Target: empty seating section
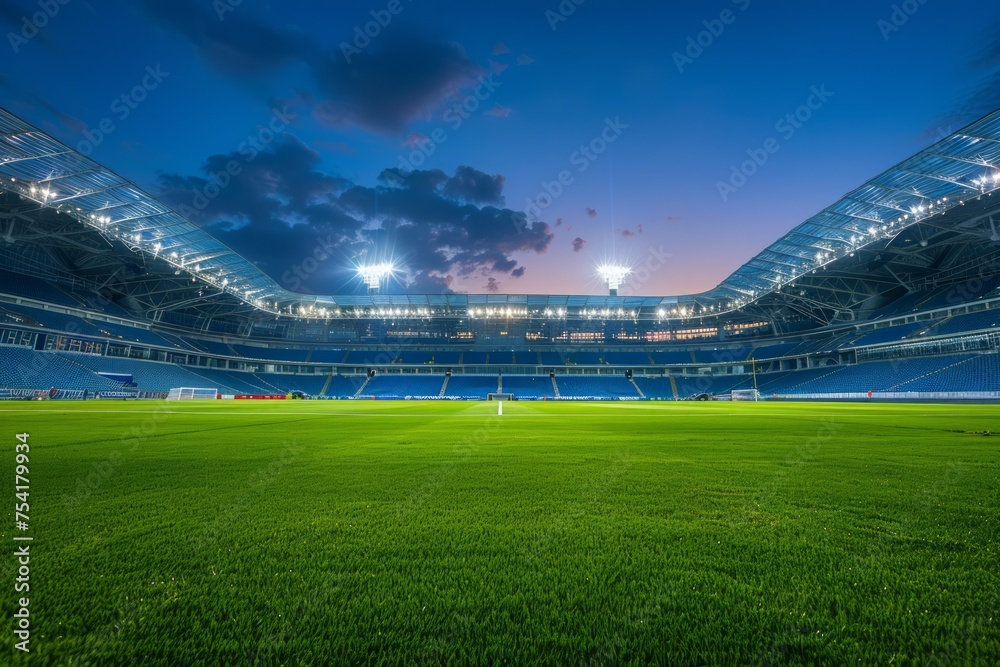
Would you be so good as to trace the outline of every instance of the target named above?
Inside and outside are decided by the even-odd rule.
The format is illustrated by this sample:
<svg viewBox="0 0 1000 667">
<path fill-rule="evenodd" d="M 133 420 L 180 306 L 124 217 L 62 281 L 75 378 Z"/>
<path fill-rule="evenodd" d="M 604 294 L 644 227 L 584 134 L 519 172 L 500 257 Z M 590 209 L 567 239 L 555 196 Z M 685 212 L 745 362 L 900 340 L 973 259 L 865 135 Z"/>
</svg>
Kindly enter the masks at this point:
<svg viewBox="0 0 1000 667">
<path fill-rule="evenodd" d="M 0 320 L 18 323 L 28 326 L 39 326 L 56 331 L 92 336 L 100 335 L 96 328 L 82 318 L 77 317 L 22 305 L 5 304 L 0 304 L 0 309 L 13 313 L 13 317 L 9 315 Z M 26 322 L 24 318 L 29 318 Z"/>
<path fill-rule="evenodd" d="M 555 392 L 550 376 L 512 376 L 504 375 L 502 379 L 501 392 L 514 394 L 515 398 L 555 398 Z"/>
<path fill-rule="evenodd" d="M 655 364 L 660 365 L 673 365 L 690 364 L 694 363 L 691 353 L 688 351 L 658 351 L 650 354 Z"/>
<path fill-rule="evenodd" d="M 334 375 L 331 379 L 330 383 L 323 395 L 328 397 L 345 398 L 354 396 L 366 381 L 366 377 L 362 375 L 343 376 L 339 375 Z"/>
<path fill-rule="evenodd" d="M 404 351 L 399 353 L 398 357 L 398 361 L 403 364 L 427 364 L 432 362 L 434 355 L 432 352 L 416 351 Z"/>
<path fill-rule="evenodd" d="M 489 353 L 488 360 L 488 364 L 505 365 L 510 365 L 514 363 L 514 352 L 494 351 Z"/>
<path fill-rule="evenodd" d="M 462 354 L 457 351 L 439 351 L 434 353 L 434 363 L 437 365 L 458 365 Z"/>
<path fill-rule="evenodd" d="M 687 398 L 705 393 L 713 395 L 725 394 L 734 389 L 745 389 L 753 387 L 753 380 L 751 375 L 711 376 L 678 376 L 674 378 L 678 388 L 679 398 Z"/>
<path fill-rule="evenodd" d="M 463 357 L 462 362 L 466 365 L 483 365 L 487 364 L 488 353 L 480 351 L 465 351 Z"/>
<path fill-rule="evenodd" d="M 565 364 L 565 356 L 558 352 L 548 351 L 540 352 L 540 360 L 542 365 L 551 366 L 560 366 Z"/>
<path fill-rule="evenodd" d="M 446 387 L 445 396 L 450 397 L 469 399 L 485 399 L 487 394 L 497 392 L 499 381 L 496 375 L 466 375 L 452 374 L 449 379 Z"/>
<path fill-rule="evenodd" d="M 577 351 L 570 351 L 567 356 L 567 360 L 570 365 L 597 365 L 602 363 L 601 355 L 597 352 Z"/>
<path fill-rule="evenodd" d="M 218 388 L 219 392 L 223 394 L 268 394 L 275 393 L 273 389 L 262 383 L 250 373 L 229 371 L 207 368 L 191 368 L 190 372 L 203 378 L 201 386 Z"/>
<path fill-rule="evenodd" d="M 928 331 L 927 336 L 934 336 L 954 334 L 1000 327 L 1000 307 L 995 309 L 960 315 L 948 319 Z"/>
<path fill-rule="evenodd" d="M 97 375 L 89 369 L 55 353 L 39 352 L 27 348 L 0 346 L 0 388 L 13 389 L 45 390 L 51 387 L 68 390 L 114 391 L 122 389 L 122 384 Z"/>
<path fill-rule="evenodd" d="M 894 391 L 931 392 L 974 391 L 1000 391 L 1000 353 L 975 355 L 957 363 L 946 366 L 936 372 L 917 377 L 898 386 Z"/>
<path fill-rule="evenodd" d="M 430 397 L 435 397 L 439 396 L 444 380 L 444 376 L 439 374 L 429 375 L 387 374 L 379 374 L 374 377 L 365 388 L 361 395 L 385 398 Z"/>
<path fill-rule="evenodd" d="M 646 397 L 650 399 L 670 400 L 675 398 L 669 377 L 653 377 L 649 378 L 636 376 L 634 380 L 636 384 Z"/>
<path fill-rule="evenodd" d="M 749 357 L 751 350 L 747 348 L 722 348 L 715 350 L 695 350 L 695 356 L 696 362 L 704 364 L 737 362 L 745 360 Z"/>
<path fill-rule="evenodd" d="M 309 350 L 293 349 L 263 348 L 261 347 L 234 344 L 231 347 L 241 356 L 251 359 L 256 359 L 290 363 L 304 362 L 308 354 Z"/>
<path fill-rule="evenodd" d="M 96 372 L 112 372 L 132 374 L 139 389 L 151 391 L 164 391 L 177 387 L 213 387 L 206 378 L 173 364 L 140 360 L 72 353 L 58 353 Z"/>
<path fill-rule="evenodd" d="M 90 320 L 90 322 L 100 335 L 106 336 L 112 339 L 141 343 L 154 346 L 173 348 L 177 347 L 156 333 L 145 329 L 107 322 Z"/>
<path fill-rule="evenodd" d="M 258 381 L 269 387 L 273 387 L 283 393 L 299 391 L 312 396 L 320 396 L 329 378 L 329 375 L 304 375 L 282 374 L 254 374 Z M 334 396 L 338 395 L 327 392 L 324 396 Z"/>
<path fill-rule="evenodd" d="M 623 398 L 640 398 L 635 386 L 623 376 L 557 376 L 556 380 L 560 396 L 564 398 L 586 398 L 600 400 Z"/>
<path fill-rule="evenodd" d="M 13 295 L 50 303 L 74 307 L 81 307 L 81 302 L 47 281 L 0 269 L 0 291 Z"/>
<path fill-rule="evenodd" d="M 777 344 L 758 347 L 754 349 L 751 355 L 755 360 L 779 358 L 787 355 L 799 345 L 798 343 L 787 343 L 783 344 Z"/>
<path fill-rule="evenodd" d="M 908 336 L 913 333 L 929 326 L 928 322 L 916 322 L 914 323 L 908 323 L 881 328 L 866 332 L 850 344 L 851 347 L 856 347 L 886 343 L 900 342 Z"/>
<path fill-rule="evenodd" d="M 605 363 L 613 365 L 647 366 L 651 365 L 649 355 L 643 352 L 619 352 L 609 351 L 604 354 L 603 358 Z"/>
<path fill-rule="evenodd" d="M 789 373 L 782 381 L 771 383 L 758 378 L 760 387 L 767 392 L 801 394 L 862 393 L 869 391 L 875 392 L 896 391 L 917 391 L 906 387 L 907 383 L 967 360 L 972 355 L 949 355 L 938 357 L 883 361 Z"/>
<path fill-rule="evenodd" d="M 316 363 L 336 364 L 342 362 L 346 355 L 345 350 L 337 350 L 317 349 L 313 351 L 309 362 Z"/>
<path fill-rule="evenodd" d="M 395 352 L 386 350 L 373 349 L 371 350 L 352 350 L 347 354 L 345 363 L 349 364 L 366 365 L 385 365 L 391 362 L 395 356 Z"/>
<path fill-rule="evenodd" d="M 188 337 L 182 336 L 182 340 L 190 345 L 197 350 L 201 350 L 214 355 L 225 356 L 238 356 L 234 350 L 224 343 L 217 341 L 194 339 Z"/>
</svg>

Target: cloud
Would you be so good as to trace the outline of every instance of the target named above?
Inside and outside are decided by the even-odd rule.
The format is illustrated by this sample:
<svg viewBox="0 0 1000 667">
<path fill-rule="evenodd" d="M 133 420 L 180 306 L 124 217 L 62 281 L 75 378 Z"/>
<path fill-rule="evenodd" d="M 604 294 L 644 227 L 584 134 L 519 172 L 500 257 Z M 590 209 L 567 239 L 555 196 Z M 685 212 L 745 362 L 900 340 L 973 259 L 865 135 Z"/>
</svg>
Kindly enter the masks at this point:
<svg viewBox="0 0 1000 667">
<path fill-rule="evenodd" d="M 500 74 L 504 72 L 509 66 L 508 64 L 490 60 L 489 65 L 491 71 L 496 74 Z"/>
<path fill-rule="evenodd" d="M 634 230 L 626 228 L 621 231 L 620 233 L 622 237 L 629 238 L 643 234 L 643 226 L 639 223 Z"/>
<path fill-rule="evenodd" d="M 562 225 L 564 221 L 563 222 L 563 218 L 557 218 L 556 222 L 555 223 L 555 227 L 558 227 Z"/>
<path fill-rule="evenodd" d="M 501 55 L 508 54 L 512 51 L 502 42 L 498 42 L 492 49 L 492 54 L 496 56 Z"/>
<path fill-rule="evenodd" d="M 500 285 L 499 281 L 494 277 L 489 277 L 487 284 L 482 287 L 488 292 L 495 293 L 499 291 Z"/>
<path fill-rule="evenodd" d="M 520 277 L 526 272 L 519 259 L 521 255 L 546 253 L 554 237 L 547 222 L 527 220 L 523 214 L 504 207 L 504 177 L 461 165 L 450 175 L 440 170 L 412 171 L 385 169 L 372 187 L 322 172 L 319 155 L 293 135 L 287 134 L 249 162 L 237 152 L 208 157 L 199 175 L 161 174 L 156 182 L 163 200 L 256 264 L 284 287 L 297 291 L 330 294 L 350 289 L 350 259 L 375 251 L 395 253 L 410 292 L 447 292 L 456 279 L 478 274 L 498 278 L 504 275 Z M 210 174 L 224 172 L 227 164 L 234 159 L 243 169 L 226 188 L 214 188 Z M 302 279 L 290 272 L 318 252 L 324 256 L 317 269 Z M 218 196 L 206 201 L 203 193 L 218 190 Z"/>
<path fill-rule="evenodd" d="M 679 221 L 683 218 L 679 216 L 669 215 L 664 218 L 668 221 Z"/>
<path fill-rule="evenodd" d="M 595 218 L 598 214 L 596 210 L 596 209 L 591 208 L 589 206 L 586 210 L 587 215 L 591 218 Z"/>
<path fill-rule="evenodd" d="M 586 244 L 586 240 L 576 236 L 572 243 L 572 248 L 573 252 L 577 253 L 581 252 Z"/>
<path fill-rule="evenodd" d="M 418 132 L 411 132 L 401 143 L 402 146 L 412 149 L 416 149 L 419 145 L 430 141 L 428 137 L 424 133 Z"/>
<path fill-rule="evenodd" d="M 534 58 L 524 54 L 522 54 L 517 57 L 517 61 L 518 65 L 522 66 L 526 66 L 531 64 L 535 62 Z"/>
<path fill-rule="evenodd" d="M 512 110 L 510 107 L 503 106 L 499 105 L 496 105 L 486 112 L 486 115 L 505 118 L 511 114 Z"/>
<path fill-rule="evenodd" d="M 295 67 L 307 72 L 315 88 L 313 116 L 322 123 L 339 127 L 360 127 L 386 134 L 398 133 L 412 121 L 425 116 L 474 82 L 484 73 L 457 44 L 400 30 L 388 31 L 374 44 L 361 51 L 346 41 L 333 51 L 321 46 L 308 34 L 256 20 L 245 7 L 227 14 L 220 21 L 208 4 L 187 0 L 140 0 L 139 7 L 156 24 L 183 37 L 192 44 L 201 59 L 211 67 L 226 76 L 256 82 L 262 77 Z"/>
</svg>

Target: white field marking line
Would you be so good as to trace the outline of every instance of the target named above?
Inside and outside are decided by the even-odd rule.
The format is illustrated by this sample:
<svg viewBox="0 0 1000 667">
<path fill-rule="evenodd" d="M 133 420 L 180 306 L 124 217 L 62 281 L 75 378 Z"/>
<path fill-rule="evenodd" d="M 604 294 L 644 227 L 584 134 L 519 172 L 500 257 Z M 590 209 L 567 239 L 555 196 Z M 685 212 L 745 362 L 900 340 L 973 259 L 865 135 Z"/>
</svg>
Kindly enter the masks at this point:
<svg viewBox="0 0 1000 667">
<path fill-rule="evenodd" d="M 219 416 L 237 415 L 266 417 L 271 416 L 318 416 L 425 418 L 485 418 L 497 416 L 493 413 L 471 414 L 450 414 L 444 413 L 432 414 L 337 412 L 260 412 L 210 411 L 102 410 L 8 409 L 0 408 L 0 413 L 52 413 L 72 415 L 99 414 L 149 414 Z M 705 413 L 695 413 L 676 410 L 670 410 L 659 413 L 651 414 L 628 415 L 628 418 L 639 417 L 651 418 L 662 417 L 754 417 L 767 416 L 796 418 L 805 417 L 816 418 L 831 417 L 830 413 L 766 412 L 725 413 L 721 412 Z M 604 417 L 610 416 L 606 412 L 590 414 L 582 413 L 561 414 L 536 412 L 520 414 L 505 414 L 504 417 L 521 418 L 551 418 Z M 968 414 L 958 413 L 954 414 L 948 413 L 922 414 L 907 413 L 907 416 L 932 417 L 969 417 Z M 886 413 L 872 413 L 858 412 L 845 414 L 841 413 L 833 416 L 850 417 L 884 417 Z"/>
</svg>

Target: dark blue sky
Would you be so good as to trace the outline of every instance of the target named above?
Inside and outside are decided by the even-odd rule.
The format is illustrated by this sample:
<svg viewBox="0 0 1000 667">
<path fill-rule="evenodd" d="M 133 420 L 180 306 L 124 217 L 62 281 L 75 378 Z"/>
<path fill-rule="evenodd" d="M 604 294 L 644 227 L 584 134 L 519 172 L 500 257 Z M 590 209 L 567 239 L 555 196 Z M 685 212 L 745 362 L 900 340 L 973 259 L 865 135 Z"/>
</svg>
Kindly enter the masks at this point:
<svg viewBox="0 0 1000 667">
<path fill-rule="evenodd" d="M 410 291 L 599 293 L 594 266 L 607 258 L 652 267 L 669 254 L 662 268 L 639 272 L 622 293 L 677 294 L 707 290 L 776 238 L 862 182 L 1000 105 L 1000 7 L 994 2 L 847 1 L 811 3 L 745 0 L 661 4 L 598 0 L 478 3 L 413 0 L 340 3 L 174 0 L 0 2 L 7 43 L 0 76 L 1 104 L 174 205 L 291 289 L 328 293 L 356 289 L 349 265 L 393 256 Z"/>
</svg>

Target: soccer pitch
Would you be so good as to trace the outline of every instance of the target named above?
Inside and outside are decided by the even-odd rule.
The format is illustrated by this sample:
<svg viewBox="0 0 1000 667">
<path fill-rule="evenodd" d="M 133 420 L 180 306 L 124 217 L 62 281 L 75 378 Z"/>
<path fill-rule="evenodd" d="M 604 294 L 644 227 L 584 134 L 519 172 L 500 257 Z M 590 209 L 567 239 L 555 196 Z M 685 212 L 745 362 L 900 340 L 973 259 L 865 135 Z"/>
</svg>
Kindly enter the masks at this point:
<svg viewBox="0 0 1000 667">
<path fill-rule="evenodd" d="M 0 460 L 7 516 L 2 533 L 8 555 L 0 559 L 8 620 L 19 597 L 30 597 L 31 654 L 14 651 L 16 662 L 32 664 L 272 665 L 379 664 L 1000 664 L 1000 437 L 1000 411 L 997 406 L 737 403 L 505 403 L 501 418 L 494 403 L 343 401 L 317 402 L 90 402 L 0 403 L 7 445 Z M 15 530 L 15 433 L 29 433 L 30 524 L 27 532 Z M 30 534 L 30 593 L 14 593 L 18 569 L 15 536 Z"/>
</svg>

